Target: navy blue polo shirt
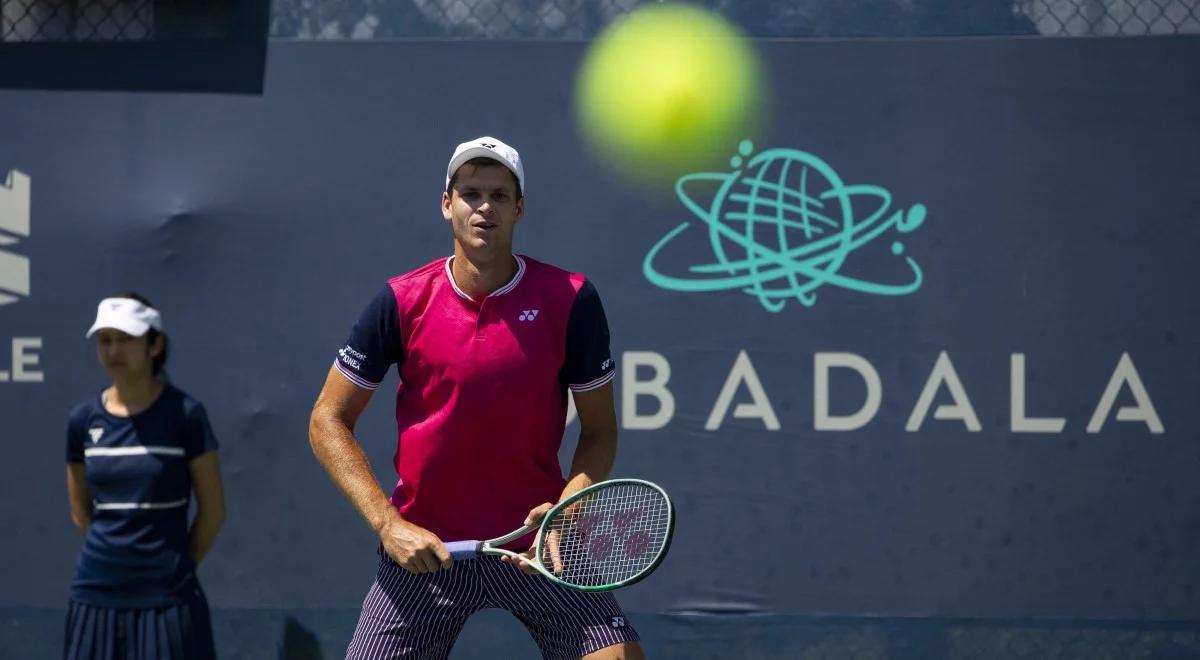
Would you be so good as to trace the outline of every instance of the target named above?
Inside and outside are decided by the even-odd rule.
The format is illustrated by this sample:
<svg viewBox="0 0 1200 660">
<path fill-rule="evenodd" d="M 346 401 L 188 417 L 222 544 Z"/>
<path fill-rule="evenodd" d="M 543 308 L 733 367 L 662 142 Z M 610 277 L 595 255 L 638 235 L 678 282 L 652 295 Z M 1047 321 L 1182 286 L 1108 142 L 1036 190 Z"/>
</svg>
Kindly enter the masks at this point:
<svg viewBox="0 0 1200 660">
<path fill-rule="evenodd" d="M 68 423 L 66 461 L 84 464 L 93 505 L 92 518 L 78 561 L 71 596 L 78 601 L 109 607 L 149 607 L 177 603 L 177 595 L 190 584 L 196 568 L 188 552 L 188 514 L 192 488 L 189 461 L 218 447 L 202 404 L 168 383 L 159 397 L 147 410 L 130 417 L 118 417 L 105 410 L 99 394 L 72 409 Z"/>
</svg>

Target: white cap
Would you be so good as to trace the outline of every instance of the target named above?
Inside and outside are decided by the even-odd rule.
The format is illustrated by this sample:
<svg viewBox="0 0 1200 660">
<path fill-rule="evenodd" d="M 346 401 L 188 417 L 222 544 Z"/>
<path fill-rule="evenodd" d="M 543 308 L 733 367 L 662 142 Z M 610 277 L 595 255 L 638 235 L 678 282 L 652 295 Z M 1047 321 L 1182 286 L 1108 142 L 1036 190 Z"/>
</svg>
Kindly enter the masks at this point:
<svg viewBox="0 0 1200 660">
<path fill-rule="evenodd" d="M 458 145 L 448 165 L 446 175 L 446 186 L 448 187 L 451 179 L 456 170 L 465 163 L 475 158 L 484 157 L 492 159 L 507 167 L 515 175 L 523 196 L 525 189 L 523 166 L 519 154 L 515 149 L 495 138 L 484 136 Z"/>
<path fill-rule="evenodd" d="M 150 328 L 162 331 L 162 323 L 159 311 L 136 300 L 127 298 L 106 298 L 99 303 L 96 320 L 85 336 L 89 338 L 99 330 L 105 328 L 118 330 L 132 336 L 144 336 Z"/>
</svg>

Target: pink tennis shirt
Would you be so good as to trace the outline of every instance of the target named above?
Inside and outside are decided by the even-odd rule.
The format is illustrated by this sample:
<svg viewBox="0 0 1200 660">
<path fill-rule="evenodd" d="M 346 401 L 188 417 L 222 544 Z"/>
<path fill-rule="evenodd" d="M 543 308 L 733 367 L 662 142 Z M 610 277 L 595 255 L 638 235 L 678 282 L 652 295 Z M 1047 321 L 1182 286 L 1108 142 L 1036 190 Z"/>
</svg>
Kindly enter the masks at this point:
<svg viewBox="0 0 1200 660">
<path fill-rule="evenodd" d="M 448 257 L 392 279 L 367 306 L 335 361 L 336 369 L 357 386 L 375 390 L 393 364 L 401 377 L 395 404 L 398 435 L 394 464 L 399 480 L 390 499 L 405 519 L 432 531 L 444 541 L 493 538 L 518 527 L 533 506 L 557 500 L 565 483 L 557 456 L 564 433 L 568 390 L 585 391 L 605 386 L 614 376 L 607 322 L 596 288 L 584 277 L 523 256 L 516 256 L 518 271 L 511 281 L 482 300 L 473 300 L 454 284 Z"/>
</svg>

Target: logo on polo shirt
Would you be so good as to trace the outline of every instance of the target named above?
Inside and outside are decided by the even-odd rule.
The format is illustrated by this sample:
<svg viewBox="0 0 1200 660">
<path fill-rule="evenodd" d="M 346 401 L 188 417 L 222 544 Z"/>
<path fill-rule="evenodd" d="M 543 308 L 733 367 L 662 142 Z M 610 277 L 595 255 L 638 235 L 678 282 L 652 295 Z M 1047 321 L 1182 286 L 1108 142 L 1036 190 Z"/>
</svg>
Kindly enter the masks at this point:
<svg viewBox="0 0 1200 660">
<path fill-rule="evenodd" d="M 355 350 L 348 345 L 339 350 L 338 354 L 342 362 L 353 368 L 358 369 L 362 369 L 362 362 L 365 361 L 366 356 L 362 353 Z"/>
<path fill-rule="evenodd" d="M 104 433 L 104 429 L 100 427 L 96 427 L 88 429 L 89 435 L 93 444 L 97 443 Z"/>
<path fill-rule="evenodd" d="M 519 316 L 519 320 L 524 321 L 532 321 L 538 316 L 539 310 L 537 309 L 533 309 L 531 310 L 523 310 Z"/>
<path fill-rule="evenodd" d="M 611 627 L 616 628 L 622 628 L 626 626 L 625 618 L 621 617 L 615 616 L 611 618 Z"/>
</svg>

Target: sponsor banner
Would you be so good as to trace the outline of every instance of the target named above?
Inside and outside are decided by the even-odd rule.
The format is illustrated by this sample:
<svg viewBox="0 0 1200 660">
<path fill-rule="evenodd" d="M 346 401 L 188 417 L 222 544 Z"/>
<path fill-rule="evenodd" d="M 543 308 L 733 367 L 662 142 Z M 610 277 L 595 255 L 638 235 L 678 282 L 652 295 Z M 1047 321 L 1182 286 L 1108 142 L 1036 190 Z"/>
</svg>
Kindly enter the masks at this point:
<svg viewBox="0 0 1200 660">
<path fill-rule="evenodd" d="M 1200 380 L 1199 308 L 1191 295 L 1200 243 L 1200 97 L 1196 40 L 760 42 L 772 75 L 772 120 L 764 131 L 729 146 L 727 162 L 686 176 L 654 198 L 628 188 L 589 157 L 572 124 L 569 100 L 582 43 L 506 43 L 512 61 L 497 67 L 489 43 L 276 44 L 263 97 L 0 92 L 0 181 L 0 434 L 9 453 L 0 476 L 19 495 L 0 501 L 0 516 L 22 532 L 0 550 L 0 606 L 60 607 L 79 542 L 65 515 L 61 460 L 66 411 L 107 383 L 84 336 L 98 300 L 123 289 L 144 293 L 163 313 L 173 381 L 205 403 L 220 438 L 231 516 L 202 573 L 210 598 L 230 607 L 356 607 L 369 584 L 375 541 L 312 457 L 305 436 L 309 411 L 331 364 L 354 368 L 364 355 L 345 341 L 360 312 L 388 278 L 450 253 L 452 237 L 438 209 L 450 150 L 464 139 L 491 133 L 516 147 L 537 185 L 516 236 L 517 251 L 588 275 L 600 293 L 611 328 L 621 450 L 613 474 L 661 482 L 678 500 L 678 527 L 671 555 L 655 576 L 620 596 L 630 611 L 1151 620 L 1200 619 L 1199 417 L 1194 411 Z M 394 372 L 380 386 L 356 430 L 382 483 L 392 488 Z M 511 323 L 544 322 L 534 302 Z M 561 459 L 569 460 L 579 423 L 571 421 Z"/>
</svg>

